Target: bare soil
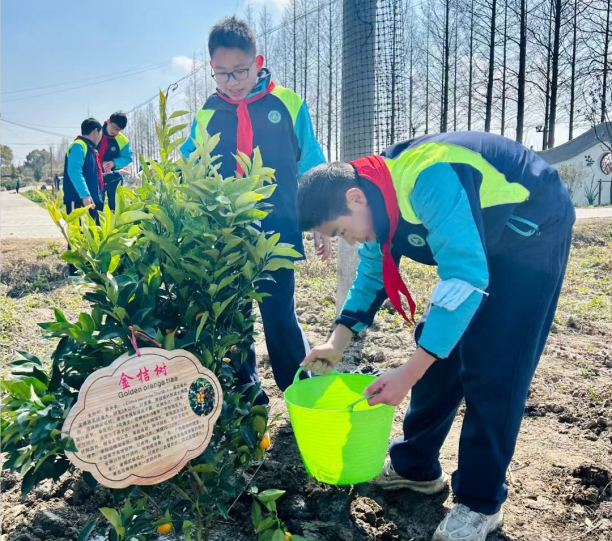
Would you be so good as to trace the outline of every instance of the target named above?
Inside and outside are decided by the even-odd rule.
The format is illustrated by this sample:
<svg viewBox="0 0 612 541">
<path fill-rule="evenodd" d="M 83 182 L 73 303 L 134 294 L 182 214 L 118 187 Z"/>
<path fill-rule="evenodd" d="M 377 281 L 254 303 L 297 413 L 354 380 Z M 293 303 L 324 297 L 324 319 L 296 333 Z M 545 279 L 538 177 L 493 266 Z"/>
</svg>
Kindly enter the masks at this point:
<svg viewBox="0 0 612 541">
<path fill-rule="evenodd" d="M 510 494 L 506 505 L 503 530 L 489 535 L 489 541 L 612 541 L 612 220 L 595 220 L 577 224 L 571 259 L 553 329 L 532 384 L 517 449 L 507 477 Z M 273 435 L 273 446 L 252 482 L 260 488 L 284 488 L 288 493 L 278 501 L 279 512 L 292 531 L 318 541 L 428 540 L 453 501 L 449 490 L 432 498 L 405 491 L 386 493 L 365 484 L 352 487 L 330 487 L 307 477 L 288 421 L 281 392 L 275 387 L 262 336 L 258 337 L 259 372 L 272 402 L 272 412 L 283 414 Z M 16 348 L 47 355 L 55 345 L 41 338 L 35 322 L 50 320 L 56 304 L 74 317 L 83 306 L 78 286 L 66 283 L 56 250 L 46 241 L 11 241 L 2 242 L 2 373 Z M 2 541 L 75 540 L 80 529 L 100 506 L 112 505 L 112 494 L 101 486 L 90 490 L 77 472 L 68 474 L 57 483 L 44 483 L 21 502 L 18 476 L 2 472 Z M 385 371 L 404 362 L 415 347 L 411 331 L 389 305 L 384 307 L 371 330 L 353 342 L 339 367 L 342 371 L 365 370 Z M 299 265 L 297 292 L 298 316 L 312 345 L 325 341 L 335 316 L 335 261 L 325 264 L 311 258 Z M 217 539 L 255 540 L 249 524 L 249 500 L 243 496 L 230 511 L 231 524 L 219 524 Z M 435 270 L 405 261 L 401 269 L 420 307 L 424 306 L 436 279 Z M 456 469 L 458 441 L 463 414 L 461 409 L 441 453 L 441 462 L 448 473 Z M 396 411 L 392 437 L 401 436 L 401 423 L 409 398 Z M 306 241 L 310 254 L 312 241 Z"/>
</svg>

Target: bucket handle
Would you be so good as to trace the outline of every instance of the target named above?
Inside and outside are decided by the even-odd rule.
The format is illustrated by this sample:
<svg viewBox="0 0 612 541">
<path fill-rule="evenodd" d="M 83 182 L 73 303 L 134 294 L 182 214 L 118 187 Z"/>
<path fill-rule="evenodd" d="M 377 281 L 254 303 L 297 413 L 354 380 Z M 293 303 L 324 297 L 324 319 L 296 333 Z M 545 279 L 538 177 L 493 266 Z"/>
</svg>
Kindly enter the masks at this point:
<svg viewBox="0 0 612 541">
<path fill-rule="evenodd" d="M 303 371 L 303 368 L 300 366 L 297 371 L 294 377 L 293 384 L 296 384 L 299 380 L 300 375 Z M 341 373 L 336 370 L 333 370 L 328 374 L 338 374 Z"/>
<path fill-rule="evenodd" d="M 370 395 L 361 397 L 348 405 L 346 409 L 350 412 L 353 412 L 355 406 L 361 402 L 365 400 L 368 400 L 378 395 L 380 393 L 375 393 Z"/>
</svg>

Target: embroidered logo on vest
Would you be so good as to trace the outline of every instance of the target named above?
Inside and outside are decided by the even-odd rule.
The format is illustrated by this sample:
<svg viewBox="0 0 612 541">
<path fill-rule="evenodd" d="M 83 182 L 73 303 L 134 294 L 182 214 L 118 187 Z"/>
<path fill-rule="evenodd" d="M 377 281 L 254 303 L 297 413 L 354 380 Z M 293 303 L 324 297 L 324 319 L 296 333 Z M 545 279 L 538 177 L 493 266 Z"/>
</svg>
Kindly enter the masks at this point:
<svg viewBox="0 0 612 541">
<path fill-rule="evenodd" d="M 111 146 L 110 149 L 112 151 L 116 151 L 117 149 L 117 147 L 113 146 Z"/>
<path fill-rule="evenodd" d="M 281 114 L 278 110 L 273 110 L 269 112 L 268 117 L 269 121 L 272 123 L 276 124 L 280 122 L 281 120 Z"/>
<path fill-rule="evenodd" d="M 416 234 L 410 234 L 408 237 L 408 242 L 413 246 L 417 247 L 421 247 L 425 246 L 426 242 L 424 238 Z"/>
</svg>

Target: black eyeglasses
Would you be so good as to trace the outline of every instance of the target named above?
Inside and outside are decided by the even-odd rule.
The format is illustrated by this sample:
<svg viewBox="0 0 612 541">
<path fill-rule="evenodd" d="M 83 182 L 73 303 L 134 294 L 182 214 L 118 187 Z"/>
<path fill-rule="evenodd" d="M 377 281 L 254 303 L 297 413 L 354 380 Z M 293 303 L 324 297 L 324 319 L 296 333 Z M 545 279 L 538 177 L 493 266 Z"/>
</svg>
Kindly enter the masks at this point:
<svg viewBox="0 0 612 541">
<path fill-rule="evenodd" d="M 237 81 L 243 81 L 248 78 L 249 72 L 255 61 L 255 57 L 248 68 L 235 70 L 231 72 L 223 72 L 215 73 L 211 70 L 211 75 L 217 83 L 225 84 L 229 82 L 232 77 Z"/>
</svg>

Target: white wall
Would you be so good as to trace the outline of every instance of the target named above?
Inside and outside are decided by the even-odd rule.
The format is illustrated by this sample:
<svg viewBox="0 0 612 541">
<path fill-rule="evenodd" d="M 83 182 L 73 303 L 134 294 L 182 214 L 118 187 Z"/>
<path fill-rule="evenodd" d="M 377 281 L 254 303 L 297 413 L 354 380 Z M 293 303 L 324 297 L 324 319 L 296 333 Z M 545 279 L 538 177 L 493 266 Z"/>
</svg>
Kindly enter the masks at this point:
<svg viewBox="0 0 612 541">
<path fill-rule="evenodd" d="M 588 203 L 584 190 L 586 184 L 588 186 L 594 177 L 595 185 L 599 179 L 608 180 L 612 180 L 612 175 L 605 175 L 601 169 L 600 164 L 602 157 L 609 151 L 603 145 L 599 144 L 594 146 L 590 149 L 568 160 L 551 165 L 557 169 L 561 164 L 575 165 L 582 168 L 585 172 L 585 176 L 582 182 L 574 192 L 573 201 L 575 205 L 587 205 Z M 610 183 L 602 183 L 602 191 L 601 204 L 611 204 L 610 195 Z M 593 160 L 593 164 L 590 168 L 586 166 L 586 156 L 590 156 Z M 595 204 L 598 204 L 596 199 Z"/>
</svg>

